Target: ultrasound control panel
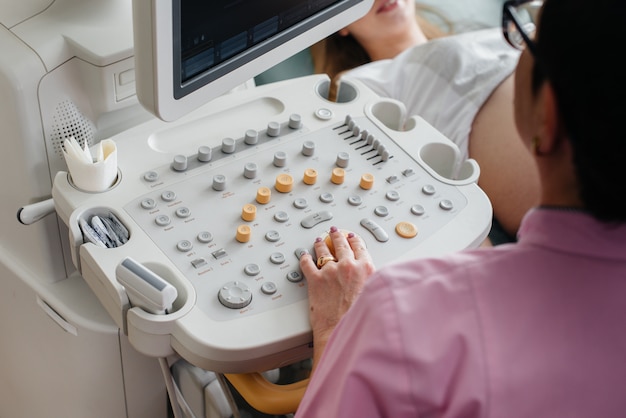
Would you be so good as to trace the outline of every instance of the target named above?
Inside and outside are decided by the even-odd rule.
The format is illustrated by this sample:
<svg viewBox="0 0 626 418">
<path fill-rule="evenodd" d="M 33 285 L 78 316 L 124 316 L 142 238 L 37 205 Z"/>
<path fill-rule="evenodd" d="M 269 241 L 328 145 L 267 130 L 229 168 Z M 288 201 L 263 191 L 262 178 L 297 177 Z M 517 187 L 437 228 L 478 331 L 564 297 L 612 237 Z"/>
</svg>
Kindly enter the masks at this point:
<svg viewBox="0 0 626 418">
<path fill-rule="evenodd" d="M 199 296 L 197 306 L 210 317 L 219 320 L 235 320 L 243 315 L 253 315 L 306 298 L 306 283 L 297 265 L 301 251 L 310 251 L 314 238 L 324 235 L 331 225 L 360 234 L 378 263 L 384 263 L 424 241 L 456 216 L 467 204 L 467 198 L 453 186 L 436 182 L 408 155 L 366 117 L 351 115 L 322 129 L 309 130 L 299 114 L 291 114 L 288 121 L 274 123 L 259 132 L 249 128 L 240 138 L 225 138 L 214 148 L 201 146 L 195 155 L 175 157 L 171 164 L 146 171 L 142 180 L 148 187 L 164 178 L 173 178 L 185 172 L 185 180 L 145 194 L 124 205 L 124 209 L 161 250 L 192 283 Z"/>
<path fill-rule="evenodd" d="M 171 125 L 154 122 L 114 138 L 120 154 L 120 178 L 115 186 L 103 193 L 84 193 L 74 187 L 66 174 L 55 179 L 55 204 L 68 225 L 76 264 L 110 313 L 141 352 L 174 350 L 204 369 L 229 372 L 255 371 L 276 367 L 310 355 L 306 280 L 299 268 L 299 257 L 304 251 L 312 253 L 315 237 L 325 237 L 331 225 L 361 235 L 378 267 L 405 258 L 445 253 L 479 244 L 489 231 L 491 216 L 489 201 L 476 184 L 479 169 L 475 163 L 458 161 L 456 147 L 423 120 L 404 116 L 402 104 L 379 98 L 359 83 L 351 84 L 355 98 L 345 103 L 327 102 L 319 91 L 326 79 L 315 76 L 258 88 L 222 98 L 194 117 Z M 115 265 L 129 255 L 180 290 L 174 311 L 160 317 L 132 307 L 114 276 Z M 101 248 L 85 243 L 77 226 L 79 220 L 111 212 L 129 229 L 129 241 L 116 248 Z"/>
</svg>

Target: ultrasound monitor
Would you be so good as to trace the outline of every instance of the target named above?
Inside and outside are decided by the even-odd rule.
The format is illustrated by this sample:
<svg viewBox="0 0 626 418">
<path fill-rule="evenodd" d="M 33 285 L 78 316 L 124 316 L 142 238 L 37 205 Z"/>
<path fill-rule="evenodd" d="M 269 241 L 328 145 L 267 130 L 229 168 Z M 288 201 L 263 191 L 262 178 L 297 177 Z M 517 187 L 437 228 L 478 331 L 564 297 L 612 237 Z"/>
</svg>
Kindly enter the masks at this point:
<svg viewBox="0 0 626 418">
<path fill-rule="evenodd" d="M 173 121 L 232 89 L 250 80 L 257 75 L 352 22 L 367 13 L 373 4 L 372 0 L 145 0 L 133 0 L 133 18 L 136 82 L 138 99 L 145 108 L 164 121 Z"/>
</svg>

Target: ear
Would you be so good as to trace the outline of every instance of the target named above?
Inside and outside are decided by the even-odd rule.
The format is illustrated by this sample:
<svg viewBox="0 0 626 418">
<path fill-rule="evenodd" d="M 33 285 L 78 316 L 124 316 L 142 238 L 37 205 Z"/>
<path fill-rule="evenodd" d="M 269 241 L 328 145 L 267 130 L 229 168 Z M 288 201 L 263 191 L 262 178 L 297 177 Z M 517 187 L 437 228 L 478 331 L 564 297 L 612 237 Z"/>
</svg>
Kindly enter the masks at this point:
<svg viewBox="0 0 626 418">
<path fill-rule="evenodd" d="M 539 97 L 538 110 L 538 120 L 541 140 L 540 153 L 548 153 L 558 146 L 560 138 L 560 124 L 558 108 L 553 88 L 550 82 L 546 81 L 542 85 Z"/>
</svg>

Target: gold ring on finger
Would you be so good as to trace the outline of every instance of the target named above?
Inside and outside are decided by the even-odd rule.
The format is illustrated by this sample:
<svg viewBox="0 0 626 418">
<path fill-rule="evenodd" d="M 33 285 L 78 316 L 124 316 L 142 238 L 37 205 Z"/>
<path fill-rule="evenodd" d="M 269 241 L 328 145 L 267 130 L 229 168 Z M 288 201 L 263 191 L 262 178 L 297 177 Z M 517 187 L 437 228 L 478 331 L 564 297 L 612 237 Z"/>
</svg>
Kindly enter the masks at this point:
<svg viewBox="0 0 626 418">
<path fill-rule="evenodd" d="M 318 268 L 322 268 L 323 266 L 329 262 L 333 261 L 337 261 L 335 257 L 331 255 L 327 256 L 322 256 L 317 259 L 317 263 L 316 264 Z"/>
</svg>

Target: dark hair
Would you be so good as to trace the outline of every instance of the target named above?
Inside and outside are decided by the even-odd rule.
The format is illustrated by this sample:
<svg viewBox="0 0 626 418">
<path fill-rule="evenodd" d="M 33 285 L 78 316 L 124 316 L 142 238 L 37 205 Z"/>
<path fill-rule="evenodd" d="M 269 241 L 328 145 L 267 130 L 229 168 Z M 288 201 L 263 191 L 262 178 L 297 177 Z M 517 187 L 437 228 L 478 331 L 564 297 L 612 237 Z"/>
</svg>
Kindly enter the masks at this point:
<svg viewBox="0 0 626 418">
<path fill-rule="evenodd" d="M 572 145 L 577 176 L 580 186 L 579 194 L 587 210 L 596 218 L 603 221 L 626 221 L 626 181 L 623 168 L 626 164 L 626 81 L 624 68 L 619 65 L 626 43 L 626 0 L 546 0 L 541 13 L 537 39 L 538 63 L 534 75 L 547 77 L 554 90 L 562 126 Z"/>
</svg>

